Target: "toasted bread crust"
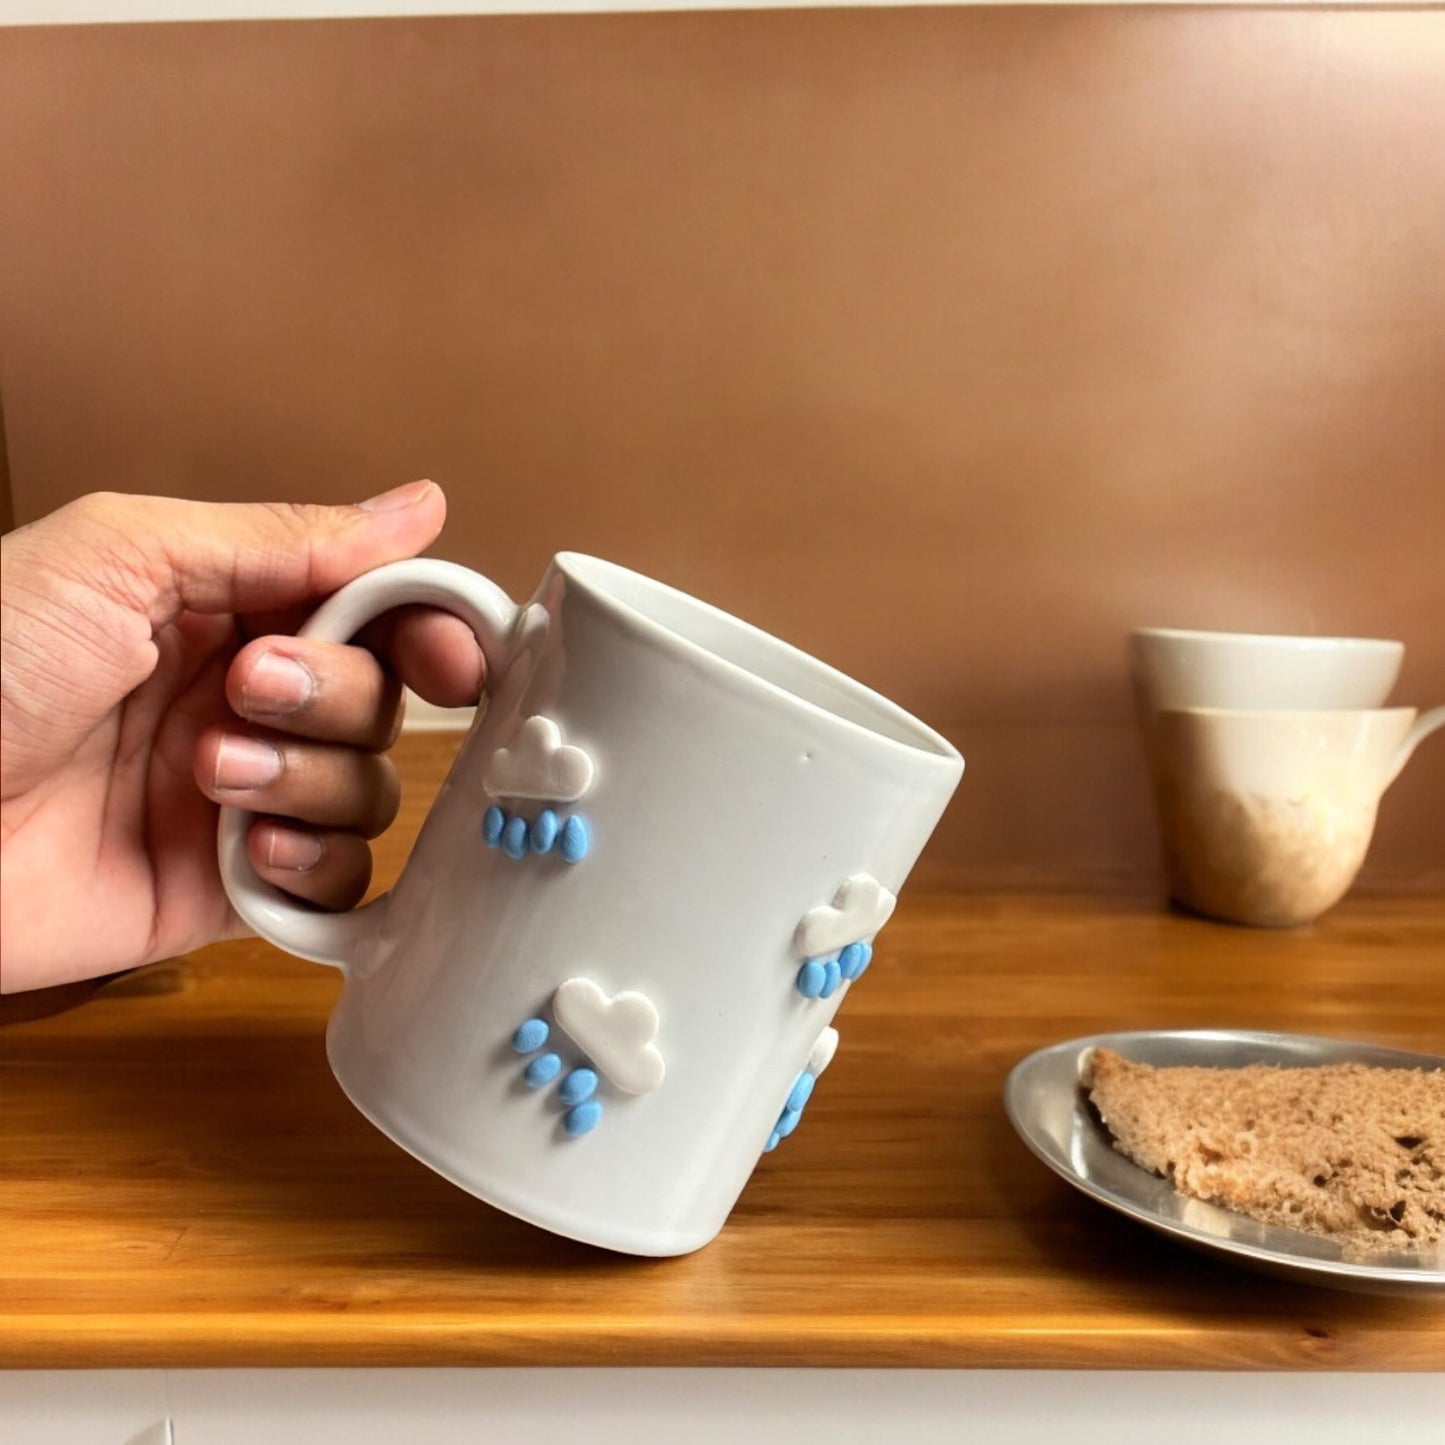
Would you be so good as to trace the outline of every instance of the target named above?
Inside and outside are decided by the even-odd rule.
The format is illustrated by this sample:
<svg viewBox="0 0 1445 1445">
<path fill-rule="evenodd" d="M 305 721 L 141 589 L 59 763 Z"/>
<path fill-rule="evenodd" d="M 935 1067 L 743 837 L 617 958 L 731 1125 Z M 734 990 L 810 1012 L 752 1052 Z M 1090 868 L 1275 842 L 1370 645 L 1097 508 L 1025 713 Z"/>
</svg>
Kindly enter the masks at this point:
<svg viewBox="0 0 1445 1445">
<path fill-rule="evenodd" d="M 1396 1070 L 1349 1063 L 1310 1068 L 1255 1065 L 1241 1068 L 1159 1067 L 1136 1063 L 1102 1046 L 1094 1050 L 1089 1065 L 1088 1094 L 1121 1152 L 1142 1167 L 1165 1177 L 1182 1193 L 1272 1223 L 1336 1238 L 1349 1259 L 1388 1250 L 1435 1251 L 1445 1246 L 1445 1069 Z"/>
</svg>

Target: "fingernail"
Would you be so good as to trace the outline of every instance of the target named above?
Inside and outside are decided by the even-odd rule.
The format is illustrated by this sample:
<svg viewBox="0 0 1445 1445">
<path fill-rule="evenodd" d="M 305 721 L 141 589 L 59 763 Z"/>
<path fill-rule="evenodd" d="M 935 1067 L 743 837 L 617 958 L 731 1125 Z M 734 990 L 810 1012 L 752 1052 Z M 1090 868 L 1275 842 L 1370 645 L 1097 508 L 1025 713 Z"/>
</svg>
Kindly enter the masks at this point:
<svg viewBox="0 0 1445 1445">
<path fill-rule="evenodd" d="M 274 826 L 270 826 L 266 843 L 266 860 L 269 867 L 300 872 L 312 869 L 320 862 L 324 851 L 321 841 L 312 834 Z"/>
<path fill-rule="evenodd" d="M 359 503 L 358 508 L 373 512 L 390 512 L 403 510 L 415 506 L 427 496 L 434 485 L 430 480 L 419 480 L 392 489 Z"/>
<path fill-rule="evenodd" d="M 275 652 L 266 652 L 254 663 L 242 692 L 243 711 L 248 716 L 284 716 L 295 712 L 310 702 L 315 690 L 315 683 L 311 672 L 299 661 Z"/>
<path fill-rule="evenodd" d="M 223 737 L 217 751 L 214 785 L 218 790 L 250 790 L 268 785 L 280 777 L 284 767 L 284 761 L 278 749 L 271 744 L 262 740 L 228 734 Z"/>
</svg>

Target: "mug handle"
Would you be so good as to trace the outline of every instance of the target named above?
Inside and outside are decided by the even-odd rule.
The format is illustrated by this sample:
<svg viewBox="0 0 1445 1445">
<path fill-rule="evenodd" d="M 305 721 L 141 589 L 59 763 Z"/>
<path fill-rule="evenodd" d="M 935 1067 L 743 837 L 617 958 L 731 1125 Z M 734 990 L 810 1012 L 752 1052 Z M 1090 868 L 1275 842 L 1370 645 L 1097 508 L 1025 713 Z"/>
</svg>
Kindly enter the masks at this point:
<svg viewBox="0 0 1445 1445">
<path fill-rule="evenodd" d="M 524 611 L 494 583 L 465 567 L 441 561 L 424 559 L 387 564 L 357 578 L 334 593 L 299 630 L 297 636 L 347 643 L 362 626 L 385 612 L 404 605 L 424 604 L 450 611 L 472 627 L 485 658 L 489 684 L 505 671 L 514 629 Z M 296 899 L 262 880 L 249 862 L 246 845 L 247 832 L 256 815 L 238 807 L 221 807 L 218 829 L 218 859 L 223 886 L 239 917 L 261 937 L 296 956 L 347 970 L 361 941 L 378 931 L 390 894 L 384 894 L 361 906 L 341 912 L 326 912 Z"/>
<path fill-rule="evenodd" d="M 1402 741 L 1391 763 L 1383 786 L 1388 787 L 1395 781 L 1417 747 L 1428 735 L 1445 726 L 1445 705 L 1425 711 L 1418 716 Z"/>
</svg>

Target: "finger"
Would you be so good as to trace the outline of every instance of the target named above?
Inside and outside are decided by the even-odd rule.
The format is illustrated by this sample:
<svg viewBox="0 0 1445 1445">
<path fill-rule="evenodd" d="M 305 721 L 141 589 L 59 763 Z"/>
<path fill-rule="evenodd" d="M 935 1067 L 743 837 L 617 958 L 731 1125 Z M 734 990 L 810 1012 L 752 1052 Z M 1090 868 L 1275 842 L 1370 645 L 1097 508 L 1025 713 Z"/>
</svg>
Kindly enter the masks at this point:
<svg viewBox="0 0 1445 1445">
<path fill-rule="evenodd" d="M 195 778 L 200 790 L 217 803 L 298 820 L 322 828 L 337 828 L 372 837 L 385 830 L 397 813 L 400 791 L 396 770 L 385 756 L 363 750 L 215 726 L 201 735 L 195 753 Z"/>
<path fill-rule="evenodd" d="M 391 745 L 399 731 L 402 715 L 400 682 L 365 648 L 293 637 L 268 637 L 246 645 L 232 661 L 226 675 L 226 697 L 233 711 L 244 720 L 293 735 L 377 752 Z"/>
<path fill-rule="evenodd" d="M 439 535 L 445 518 L 445 498 L 435 483 L 420 480 L 354 506 L 324 506 L 288 503 L 218 504 L 102 493 L 85 497 L 45 519 L 49 525 L 60 519 L 94 560 L 90 579 L 159 626 L 184 610 L 228 613 L 279 610 L 322 598 L 355 577 L 383 563 L 417 555 Z"/>
<path fill-rule="evenodd" d="M 236 616 L 238 636 L 245 642 L 273 635 L 291 636 L 297 633 L 320 604 L 313 599 L 305 603 L 295 606 L 253 612 Z"/>
<path fill-rule="evenodd" d="M 253 867 L 262 879 L 299 898 L 328 909 L 346 909 L 360 902 L 366 893 L 372 873 L 372 856 L 367 842 L 355 833 L 333 830 L 310 830 L 278 819 L 262 819 L 253 824 L 247 835 L 247 852 Z"/>
<path fill-rule="evenodd" d="M 388 658 L 390 668 L 384 667 L 367 648 L 278 635 L 257 640 L 244 647 L 232 661 L 226 680 L 227 700 L 238 717 L 288 733 L 377 751 L 394 743 L 401 721 L 401 681 L 438 706 L 461 707 L 477 702 L 486 670 L 483 656 L 470 627 L 452 615 L 429 608 L 404 608 L 366 631 L 358 639 Z"/>
<path fill-rule="evenodd" d="M 432 608 L 415 606 L 394 610 L 363 631 L 359 640 L 380 654 L 404 683 L 427 701 L 441 707 L 462 707 L 476 704 L 485 680 L 485 661 L 474 633 L 468 625 L 452 614 Z"/>
</svg>

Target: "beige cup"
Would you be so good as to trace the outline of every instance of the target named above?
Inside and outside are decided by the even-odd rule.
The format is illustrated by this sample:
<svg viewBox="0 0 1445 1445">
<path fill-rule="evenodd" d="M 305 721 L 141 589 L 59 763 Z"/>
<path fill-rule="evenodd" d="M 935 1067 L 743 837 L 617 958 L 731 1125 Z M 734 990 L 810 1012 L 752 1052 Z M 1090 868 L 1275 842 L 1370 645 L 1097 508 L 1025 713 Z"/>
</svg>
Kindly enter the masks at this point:
<svg viewBox="0 0 1445 1445">
<path fill-rule="evenodd" d="M 1216 632 L 1149 627 L 1135 629 L 1127 640 L 1130 671 L 1141 711 L 1195 707 L 1247 709 L 1365 709 L 1383 707 L 1400 673 L 1405 645 L 1397 640 Z"/>
<path fill-rule="evenodd" d="M 1445 724 L 1445 707 L 1419 715 L 1411 708 L 1315 711 L 1246 711 L 1206 708 L 1164 710 L 1153 716 L 1149 741 L 1165 868 L 1172 897 L 1200 913 L 1234 922 L 1262 926 L 1290 926 L 1310 922 L 1338 902 L 1352 884 L 1368 851 L 1380 798 L 1423 738 Z"/>
</svg>

